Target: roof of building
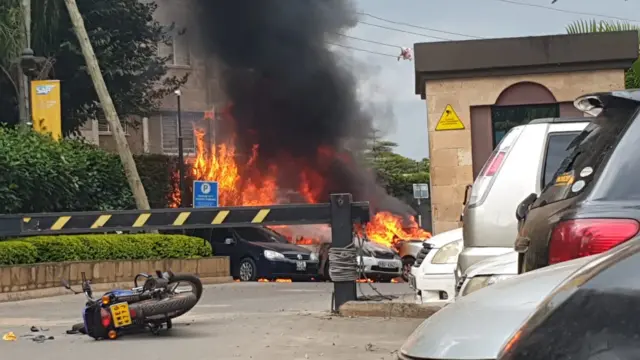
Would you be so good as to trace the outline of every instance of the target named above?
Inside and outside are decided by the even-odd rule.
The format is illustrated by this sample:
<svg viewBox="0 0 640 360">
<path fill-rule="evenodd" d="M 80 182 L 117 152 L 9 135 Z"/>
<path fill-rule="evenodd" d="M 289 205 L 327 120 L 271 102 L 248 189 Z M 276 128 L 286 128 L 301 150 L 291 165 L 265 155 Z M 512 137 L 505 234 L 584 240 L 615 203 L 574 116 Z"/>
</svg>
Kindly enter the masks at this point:
<svg viewBox="0 0 640 360">
<path fill-rule="evenodd" d="M 627 69 L 638 58 L 639 42 L 637 31 L 597 33 L 490 39 L 420 43 L 414 44 L 415 60 L 415 92 L 424 98 L 425 82 L 431 80 L 545 73 L 615 69 Z"/>
</svg>

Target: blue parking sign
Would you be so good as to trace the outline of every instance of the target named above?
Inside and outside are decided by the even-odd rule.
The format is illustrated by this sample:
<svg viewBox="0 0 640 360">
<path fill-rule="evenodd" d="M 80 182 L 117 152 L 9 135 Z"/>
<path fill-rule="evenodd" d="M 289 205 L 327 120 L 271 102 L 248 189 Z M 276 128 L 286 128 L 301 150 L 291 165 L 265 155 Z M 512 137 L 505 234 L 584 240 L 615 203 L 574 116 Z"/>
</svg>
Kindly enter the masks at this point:
<svg viewBox="0 0 640 360">
<path fill-rule="evenodd" d="M 215 181 L 204 181 L 196 180 L 193 184 L 193 208 L 204 208 L 217 207 L 218 205 L 219 192 L 218 183 Z"/>
</svg>

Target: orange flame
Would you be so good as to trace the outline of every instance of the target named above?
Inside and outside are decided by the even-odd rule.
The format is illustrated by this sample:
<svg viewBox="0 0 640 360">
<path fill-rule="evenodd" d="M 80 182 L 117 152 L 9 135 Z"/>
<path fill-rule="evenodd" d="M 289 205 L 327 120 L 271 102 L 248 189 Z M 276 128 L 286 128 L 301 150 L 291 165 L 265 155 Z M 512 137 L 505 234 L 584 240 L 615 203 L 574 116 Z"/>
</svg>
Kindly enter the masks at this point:
<svg viewBox="0 0 640 360">
<path fill-rule="evenodd" d="M 191 174 L 194 180 L 218 181 L 220 206 L 251 206 L 270 205 L 278 203 L 278 166 L 272 164 L 266 171 L 262 171 L 255 165 L 259 152 L 259 144 L 253 145 L 250 157 L 245 163 L 241 163 L 234 144 L 236 138 L 208 147 L 205 140 L 205 130 L 194 129 L 196 144 L 196 156 L 191 165 Z M 425 240 L 431 237 L 431 233 L 419 228 L 413 216 L 406 219 L 388 212 L 378 212 L 365 227 L 368 238 L 373 241 L 389 247 L 403 240 Z M 324 197 L 322 193 L 326 180 L 314 169 L 308 167 L 301 172 L 298 192 L 306 203 L 316 203 Z M 271 227 L 286 236 L 293 243 L 304 245 L 316 245 L 320 243 L 320 239 L 287 235 L 286 226 Z M 318 151 L 318 164 L 329 164 L 334 158 L 343 156 L 326 147 L 320 147 Z M 174 174 L 174 191 L 170 196 L 171 208 L 179 205 L 180 191 L 177 186 L 177 174 Z M 301 161 L 291 157 L 291 161 Z"/>
<path fill-rule="evenodd" d="M 256 281 L 261 282 L 267 282 L 286 283 L 291 283 L 292 281 L 292 279 L 282 278 L 278 278 L 273 281 L 263 278 L 261 278 Z"/>
<path fill-rule="evenodd" d="M 407 218 L 408 225 L 403 224 L 403 218 L 388 212 L 378 212 L 365 227 L 365 231 L 368 238 L 373 241 L 389 247 L 391 247 L 400 241 L 407 240 L 425 240 L 431 238 L 431 234 L 419 227 L 413 216 Z"/>
</svg>

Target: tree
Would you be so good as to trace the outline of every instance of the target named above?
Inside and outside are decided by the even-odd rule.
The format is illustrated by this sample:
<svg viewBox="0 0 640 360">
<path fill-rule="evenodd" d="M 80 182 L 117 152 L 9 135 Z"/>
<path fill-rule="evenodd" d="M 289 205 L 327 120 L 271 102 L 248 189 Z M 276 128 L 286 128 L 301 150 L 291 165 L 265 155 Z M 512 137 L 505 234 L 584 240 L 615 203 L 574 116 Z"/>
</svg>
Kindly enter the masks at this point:
<svg viewBox="0 0 640 360">
<path fill-rule="evenodd" d="M 579 20 L 569 24 L 566 28 L 568 34 L 578 34 L 604 32 L 631 31 L 636 31 L 640 33 L 640 26 L 634 25 L 627 22 L 613 21 L 597 21 L 594 19 L 587 21 L 583 20 Z M 640 88 L 640 60 L 636 60 L 632 66 L 625 73 L 625 86 L 627 89 L 634 88 Z"/>
<path fill-rule="evenodd" d="M 186 82 L 187 75 L 179 77 L 167 77 L 167 59 L 158 55 L 158 44 L 169 44 L 172 26 L 163 26 L 152 18 L 158 5 L 152 1 L 126 0 L 76 0 L 86 26 L 88 35 L 100 64 L 101 70 L 117 111 L 125 121 L 131 121 L 129 115 L 146 116 L 158 110 L 162 99 Z M 64 11 L 64 0 L 34 1 L 32 29 L 32 46 L 36 55 L 47 57 L 52 67 L 43 76 L 62 80 L 63 133 L 68 134 L 75 132 L 88 119 L 96 118 L 101 109 L 97 93 L 93 90 L 92 81 L 87 71 L 83 54 L 75 34 L 68 13 Z M 13 122 L 17 115 L 17 108 L 10 105 L 15 103 L 15 92 L 0 91 L 0 112 L 5 122 Z M 4 53 L 0 48 L 0 64 L 16 57 Z M 0 22 L 4 19 L 5 13 L 0 4 Z M 0 32 L 0 47 L 4 36 Z M 20 0 L 9 0 L 15 4 Z"/>
<path fill-rule="evenodd" d="M 370 150 L 365 153 L 365 158 L 376 173 L 379 182 L 384 185 L 388 193 L 409 203 L 413 202 L 412 198 L 413 186 L 414 183 L 425 183 L 429 182 L 429 159 L 426 158 L 418 161 L 408 158 L 394 152 L 397 144 L 393 142 L 385 140 L 373 141 Z"/>
<path fill-rule="evenodd" d="M 104 80 L 92 45 L 86 30 L 85 24 L 76 2 L 76 0 L 65 0 L 69 15 L 87 65 L 87 70 L 92 79 L 95 91 L 98 96 L 102 109 L 111 128 L 114 139 L 116 143 L 117 151 L 124 166 L 124 171 L 126 176 L 138 209 L 146 210 L 150 209 L 148 199 L 144 188 L 141 181 L 131 152 L 115 107 Z"/>
</svg>

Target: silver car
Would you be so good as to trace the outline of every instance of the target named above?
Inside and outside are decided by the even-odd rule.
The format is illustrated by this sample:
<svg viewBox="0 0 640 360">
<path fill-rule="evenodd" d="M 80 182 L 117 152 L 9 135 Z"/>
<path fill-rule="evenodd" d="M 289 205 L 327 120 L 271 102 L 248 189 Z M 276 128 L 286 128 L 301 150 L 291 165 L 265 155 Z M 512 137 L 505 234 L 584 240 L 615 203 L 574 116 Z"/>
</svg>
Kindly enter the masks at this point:
<svg viewBox="0 0 640 360">
<path fill-rule="evenodd" d="M 399 351 L 399 360 L 496 359 L 504 344 L 555 288 L 581 267 L 602 255 L 600 254 L 561 263 L 514 277 L 460 298 L 440 310 L 422 323 L 406 341 Z"/>
<path fill-rule="evenodd" d="M 518 264 L 518 253 L 514 251 L 483 260 L 469 267 L 463 275 L 455 274 L 456 282 L 455 297 L 466 296 L 485 287 L 489 286 L 518 275 L 517 262 Z"/>
<path fill-rule="evenodd" d="M 517 233 L 517 220 L 515 214 L 518 204 L 531 193 L 539 193 L 546 183 L 551 181 L 562 160 L 568 155 L 567 147 L 589 122 L 589 118 L 551 118 L 534 120 L 527 124 L 514 127 L 505 135 L 485 164 L 475 181 L 466 202 L 463 214 L 463 230 L 464 248 L 458 259 L 458 272 L 463 273 L 472 265 L 484 259 L 512 251 Z"/>
</svg>

